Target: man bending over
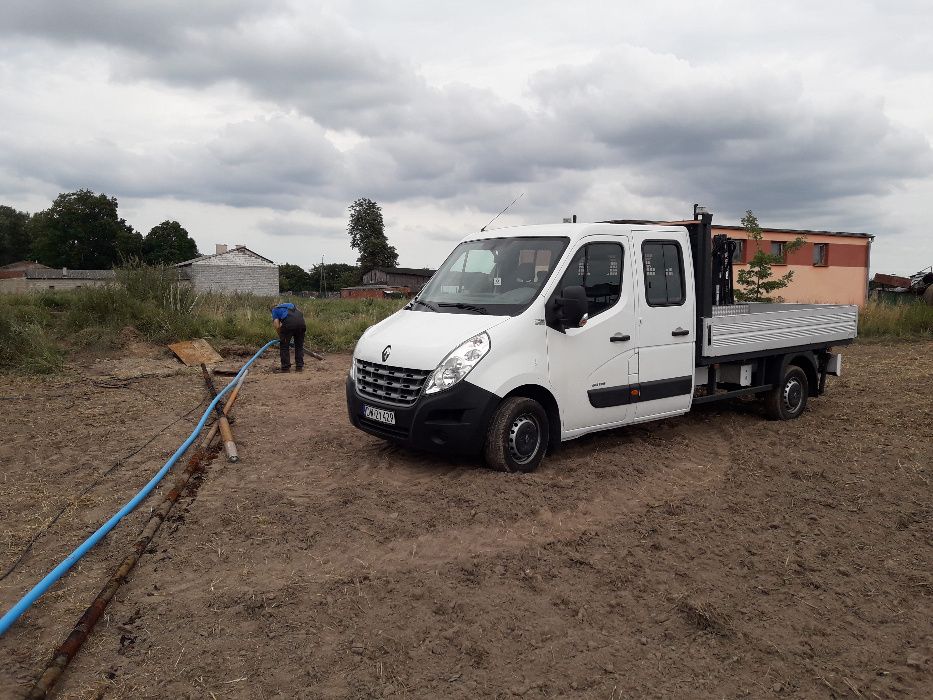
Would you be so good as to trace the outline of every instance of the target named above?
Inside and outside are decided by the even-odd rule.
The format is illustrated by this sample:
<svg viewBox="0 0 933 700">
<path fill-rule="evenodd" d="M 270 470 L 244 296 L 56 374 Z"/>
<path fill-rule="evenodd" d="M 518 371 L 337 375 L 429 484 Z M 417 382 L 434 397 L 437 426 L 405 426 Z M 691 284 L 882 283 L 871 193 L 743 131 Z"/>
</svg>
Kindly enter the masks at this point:
<svg viewBox="0 0 933 700">
<path fill-rule="evenodd" d="M 304 364 L 304 352 L 303 345 L 306 332 L 306 325 L 304 317 L 293 303 L 283 303 L 272 307 L 271 311 L 274 326 L 279 335 L 280 343 L 280 350 L 281 372 L 289 372 L 291 367 L 289 346 L 293 339 L 295 344 L 295 365 L 296 371 L 302 371 Z"/>
</svg>

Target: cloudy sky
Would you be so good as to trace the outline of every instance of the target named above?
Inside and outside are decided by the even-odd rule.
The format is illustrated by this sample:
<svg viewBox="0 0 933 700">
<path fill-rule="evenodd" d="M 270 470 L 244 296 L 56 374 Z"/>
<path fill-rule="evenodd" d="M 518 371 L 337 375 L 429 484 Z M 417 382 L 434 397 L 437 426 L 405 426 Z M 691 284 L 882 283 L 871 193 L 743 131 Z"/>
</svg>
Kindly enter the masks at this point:
<svg viewBox="0 0 933 700">
<path fill-rule="evenodd" d="M 933 207 L 933 4 L 924 0 L 784 0 L 778 4 L 736 0 L 625 2 L 556 1 L 447 3 L 423 0 L 352 0 L 314 3 L 271 0 L 81 0 L 4 0 L 0 34 L 0 203 L 31 211 L 44 210 L 58 193 L 86 187 L 118 197 L 122 216 L 143 233 L 164 219 L 180 220 L 206 252 L 219 242 L 245 244 L 279 262 L 354 261 L 346 232 L 348 203 L 364 195 L 382 205 L 389 237 L 405 266 L 437 266 L 457 239 L 477 229 L 523 192 L 520 200 L 496 225 L 554 222 L 575 212 L 581 220 L 687 217 L 695 201 L 709 206 L 717 223 L 737 223 L 745 209 L 753 209 L 764 226 L 874 232 L 873 270 L 908 274 L 933 263 L 933 238 L 927 231 Z"/>
</svg>

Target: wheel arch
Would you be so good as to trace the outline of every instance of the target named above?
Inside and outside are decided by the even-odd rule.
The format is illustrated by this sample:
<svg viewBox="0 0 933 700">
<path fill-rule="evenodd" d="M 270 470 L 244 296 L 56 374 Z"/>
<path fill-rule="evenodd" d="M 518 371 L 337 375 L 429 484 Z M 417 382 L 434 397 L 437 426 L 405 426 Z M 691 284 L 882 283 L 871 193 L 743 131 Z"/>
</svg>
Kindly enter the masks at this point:
<svg viewBox="0 0 933 700">
<path fill-rule="evenodd" d="M 784 373 L 787 367 L 793 365 L 803 370 L 807 378 L 808 388 L 808 396 L 814 397 L 818 395 L 819 378 L 818 361 L 813 351 L 804 351 L 771 358 L 767 365 L 767 382 L 775 385 L 783 380 Z"/>
<path fill-rule="evenodd" d="M 503 399 L 516 396 L 533 399 L 543 406 L 547 415 L 549 427 L 548 444 L 548 453 L 553 453 L 560 444 L 561 434 L 561 428 L 559 406 L 553 394 L 547 388 L 533 384 L 525 384 L 511 390 Z"/>
<path fill-rule="evenodd" d="M 793 365 L 801 368 L 804 372 L 807 378 L 808 386 L 808 395 L 814 397 L 818 395 L 818 362 L 813 352 L 806 352 L 793 355 L 789 355 L 785 365 Z"/>
</svg>

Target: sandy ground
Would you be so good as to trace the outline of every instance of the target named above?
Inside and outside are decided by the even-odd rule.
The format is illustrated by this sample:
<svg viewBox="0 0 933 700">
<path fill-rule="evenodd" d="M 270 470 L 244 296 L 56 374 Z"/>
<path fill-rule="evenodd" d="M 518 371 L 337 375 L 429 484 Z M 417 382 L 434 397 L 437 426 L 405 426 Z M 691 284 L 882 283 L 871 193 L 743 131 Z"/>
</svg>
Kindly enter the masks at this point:
<svg viewBox="0 0 933 700">
<path fill-rule="evenodd" d="M 59 686 L 59 698 L 227 698 L 724 697 L 933 697 L 933 342 L 860 344 L 847 349 L 843 376 L 794 423 L 768 423 L 754 401 L 708 406 L 682 418 L 596 435 L 566 445 L 534 475 L 492 474 L 470 460 L 447 460 L 400 450 L 349 428 L 342 395 L 348 356 L 331 356 L 299 375 L 273 375 L 271 355 L 248 378 L 234 427 L 243 461 L 216 459 L 183 497 Z M 5 610 L 146 482 L 191 429 L 205 395 L 198 373 L 179 368 L 158 350 L 135 347 L 128 358 L 88 363 L 52 380 L 25 381 L 0 378 L 0 574 L 39 528 L 64 505 L 71 504 L 15 571 L 0 582 L 0 607 Z M 21 697 L 136 537 L 154 499 L 125 520 L 0 641 L 0 697 Z"/>
</svg>

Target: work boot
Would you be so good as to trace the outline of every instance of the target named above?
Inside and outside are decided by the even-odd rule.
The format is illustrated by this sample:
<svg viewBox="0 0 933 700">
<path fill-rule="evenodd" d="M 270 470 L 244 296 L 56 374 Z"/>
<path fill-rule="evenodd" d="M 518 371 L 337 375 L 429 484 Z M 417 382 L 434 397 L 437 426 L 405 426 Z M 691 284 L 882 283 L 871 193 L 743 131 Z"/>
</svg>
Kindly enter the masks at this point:
<svg viewBox="0 0 933 700">
<path fill-rule="evenodd" d="M 297 365 L 295 369 L 296 372 L 303 372 L 303 365 Z"/>
<path fill-rule="evenodd" d="M 290 371 L 290 366 L 284 366 L 286 367 L 281 367 L 273 369 L 273 372 L 280 373 L 289 373 Z"/>
</svg>

